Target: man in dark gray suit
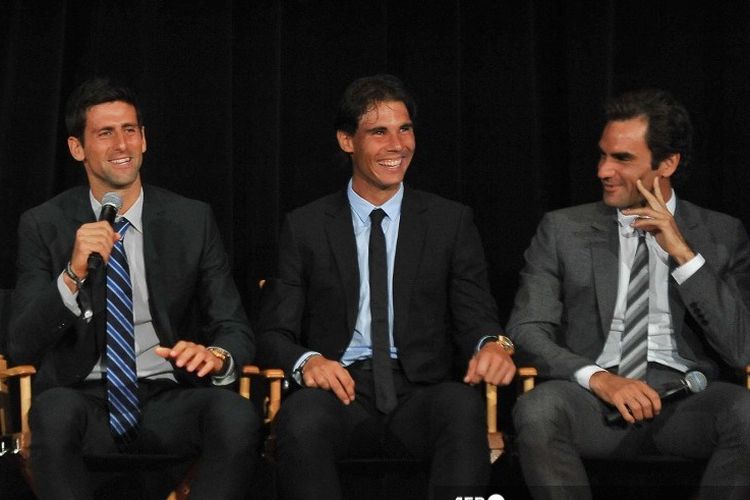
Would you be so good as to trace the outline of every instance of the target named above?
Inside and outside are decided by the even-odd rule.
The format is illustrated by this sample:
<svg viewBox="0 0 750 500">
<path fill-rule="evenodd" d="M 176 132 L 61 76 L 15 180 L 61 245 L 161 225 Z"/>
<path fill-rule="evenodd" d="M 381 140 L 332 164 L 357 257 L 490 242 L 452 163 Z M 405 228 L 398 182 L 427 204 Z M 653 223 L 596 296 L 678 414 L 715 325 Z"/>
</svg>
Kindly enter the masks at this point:
<svg viewBox="0 0 750 500">
<path fill-rule="evenodd" d="M 9 339 L 9 354 L 15 363 L 31 363 L 37 367 L 30 418 L 32 435 L 31 458 L 36 493 L 42 498 L 69 499 L 93 498 L 95 487 L 83 456 L 118 452 L 179 455 L 196 461 L 191 498 L 244 498 L 256 457 L 259 420 L 251 404 L 233 391 L 210 386 L 228 385 L 237 378 L 237 369 L 252 360 L 255 346 L 212 212 L 206 204 L 142 183 L 140 170 L 146 146 L 145 132 L 136 98 L 129 89 L 99 77 L 83 83 L 69 98 L 66 114 L 69 152 L 86 170 L 89 186 L 74 188 L 23 214 L 19 226 L 18 274 Z M 106 221 L 96 221 L 105 193 L 121 200 L 117 222 L 118 232 Z M 163 497 L 174 485 L 162 480 L 164 490 L 148 492 Z"/>
<path fill-rule="evenodd" d="M 709 459 L 702 481 L 703 498 L 748 498 L 750 479 L 750 391 L 719 379 L 730 369 L 743 369 L 750 360 L 750 242 L 741 221 L 677 198 L 670 179 L 689 162 L 692 128 L 686 109 L 664 91 L 648 90 L 627 93 L 608 102 L 606 123 L 599 144 L 601 153 L 598 169 L 604 201 L 551 212 L 544 217 L 526 253 L 526 263 L 507 330 L 517 345 L 548 381 L 521 397 L 513 410 L 523 472 L 535 498 L 587 498 L 591 495 L 581 458 L 633 458 L 645 452 Z M 673 401 L 663 401 L 659 395 L 693 369 L 703 372 L 709 381 L 705 391 Z M 621 423 L 608 424 L 603 415 L 614 412 L 621 415 Z"/>
<path fill-rule="evenodd" d="M 402 182 L 414 152 L 414 102 L 399 80 L 390 75 L 378 75 L 357 80 L 348 87 L 340 104 L 336 126 L 339 146 L 352 160 L 352 179 L 347 188 L 289 213 L 281 236 L 278 278 L 272 282 L 261 313 L 259 341 L 262 360 L 285 369 L 297 390 L 285 399 L 277 419 L 278 457 L 282 496 L 288 499 L 342 497 L 335 463 L 340 458 L 380 455 L 420 457 L 431 462 L 432 494 L 448 494 L 448 486 L 463 492 L 482 491 L 489 478 L 488 446 L 480 393 L 468 386 L 483 380 L 506 385 L 513 378 L 512 345 L 501 333 L 493 297 L 489 293 L 482 245 L 469 208 L 434 195 L 404 187 Z M 465 383 L 451 381 L 456 358 Z"/>
</svg>

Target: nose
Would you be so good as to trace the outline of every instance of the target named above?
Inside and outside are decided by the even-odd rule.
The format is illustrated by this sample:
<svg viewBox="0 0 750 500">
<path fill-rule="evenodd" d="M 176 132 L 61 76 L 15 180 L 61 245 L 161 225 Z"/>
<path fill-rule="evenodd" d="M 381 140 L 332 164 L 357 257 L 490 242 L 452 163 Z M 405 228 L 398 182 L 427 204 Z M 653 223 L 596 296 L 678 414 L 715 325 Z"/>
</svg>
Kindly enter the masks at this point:
<svg viewBox="0 0 750 500">
<path fill-rule="evenodd" d="M 126 143 L 125 134 L 120 130 L 116 130 L 114 133 L 114 137 L 113 146 L 118 150 L 122 150 L 126 148 Z"/>
<path fill-rule="evenodd" d="M 613 174 L 613 164 L 606 156 L 602 155 L 600 158 L 597 168 L 597 174 L 598 178 L 603 179 L 611 177 Z"/>
<path fill-rule="evenodd" d="M 397 132 L 389 135 L 388 150 L 393 151 L 400 151 L 404 148 L 402 139 Z"/>
</svg>

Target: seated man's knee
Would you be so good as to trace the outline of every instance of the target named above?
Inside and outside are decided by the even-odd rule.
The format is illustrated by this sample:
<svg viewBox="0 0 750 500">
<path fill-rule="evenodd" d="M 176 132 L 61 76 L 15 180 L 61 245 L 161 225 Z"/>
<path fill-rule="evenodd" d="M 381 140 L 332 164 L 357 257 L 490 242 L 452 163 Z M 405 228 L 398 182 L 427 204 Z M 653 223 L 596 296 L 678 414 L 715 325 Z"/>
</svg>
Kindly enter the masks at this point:
<svg viewBox="0 0 750 500">
<path fill-rule="evenodd" d="M 341 431 L 336 409 L 342 405 L 331 392 L 318 389 L 303 389 L 294 393 L 284 401 L 276 420 L 276 430 L 281 445 L 285 440 L 294 443 L 304 440 L 325 439 L 329 436 L 335 435 Z"/>
<path fill-rule="evenodd" d="M 218 441 L 216 445 L 221 447 L 230 453 L 241 454 L 253 451 L 257 445 L 259 438 L 261 423 L 257 410 L 250 401 L 229 390 L 211 389 L 216 392 L 213 396 L 212 415 L 208 425 L 214 427 L 211 431 L 213 439 Z"/>
<path fill-rule="evenodd" d="M 520 396 L 515 403 L 513 410 L 513 419 L 514 425 L 521 439 L 527 436 L 531 439 L 540 439 L 546 435 L 554 435 L 560 431 L 560 426 L 568 419 L 567 403 L 563 384 L 567 384 L 567 382 L 558 383 L 553 381 L 541 384 L 533 390 Z"/>
<path fill-rule="evenodd" d="M 470 422 L 484 422 L 485 406 L 479 390 L 475 387 L 460 383 L 454 382 L 448 382 L 437 385 L 430 395 L 432 399 L 430 405 L 438 411 L 434 412 L 439 415 L 451 415 L 452 420 L 459 419 L 463 419 Z"/>
<path fill-rule="evenodd" d="M 84 430 L 86 419 L 86 397 L 78 391 L 68 388 L 58 387 L 46 390 L 34 397 L 29 414 L 29 423 L 31 430 L 37 433 L 53 433 L 57 435 L 80 435 Z"/>
<path fill-rule="evenodd" d="M 718 418 L 718 423 L 725 434 L 732 436 L 737 440 L 738 444 L 750 453 L 750 391 L 742 389 L 736 392 L 736 396 L 734 397 L 725 414 Z"/>
</svg>

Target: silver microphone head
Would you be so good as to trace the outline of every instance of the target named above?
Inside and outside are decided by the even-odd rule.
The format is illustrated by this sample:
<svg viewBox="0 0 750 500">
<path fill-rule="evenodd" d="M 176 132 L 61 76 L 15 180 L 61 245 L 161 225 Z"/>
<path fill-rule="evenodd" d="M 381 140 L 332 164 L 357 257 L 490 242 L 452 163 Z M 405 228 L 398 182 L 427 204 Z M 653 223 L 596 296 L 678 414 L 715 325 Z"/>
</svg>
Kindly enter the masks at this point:
<svg viewBox="0 0 750 500">
<path fill-rule="evenodd" d="M 707 380 L 705 376 L 702 372 L 698 371 L 690 371 L 685 375 L 684 379 L 687 386 L 691 393 L 697 393 L 701 392 L 706 389 L 707 385 Z"/>
<path fill-rule="evenodd" d="M 102 203 L 101 203 L 103 207 L 108 205 L 114 207 L 118 212 L 122 206 L 122 200 L 119 194 L 115 192 L 108 192 L 104 194 L 102 199 Z"/>
</svg>

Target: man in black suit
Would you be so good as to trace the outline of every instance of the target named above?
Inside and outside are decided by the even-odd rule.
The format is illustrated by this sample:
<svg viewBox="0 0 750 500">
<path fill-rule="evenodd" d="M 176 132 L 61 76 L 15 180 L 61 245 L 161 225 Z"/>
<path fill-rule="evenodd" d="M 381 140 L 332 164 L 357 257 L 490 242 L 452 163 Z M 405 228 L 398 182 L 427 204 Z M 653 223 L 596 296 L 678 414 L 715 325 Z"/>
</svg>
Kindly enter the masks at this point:
<svg viewBox="0 0 750 500">
<path fill-rule="evenodd" d="M 436 196 L 404 187 L 402 180 L 414 154 L 414 102 L 398 79 L 385 74 L 359 79 L 348 87 L 340 105 L 336 125 L 339 146 L 352 160 L 352 178 L 349 187 L 289 213 L 281 236 L 278 278 L 269 289 L 261 311 L 260 348 L 266 362 L 285 368 L 297 390 L 284 400 L 277 422 L 279 472 L 283 480 L 281 487 L 284 498 L 341 498 L 336 460 L 353 456 L 405 454 L 430 460 L 432 492 L 439 486 L 483 488 L 489 476 L 488 446 L 480 394 L 468 385 L 484 381 L 508 385 L 515 372 L 509 340 L 501 336 L 494 301 L 489 291 L 482 245 L 469 208 Z M 464 383 L 450 381 L 458 349 Z"/>
<path fill-rule="evenodd" d="M 89 186 L 74 188 L 23 214 L 19 226 L 18 272 L 8 350 L 15 363 L 33 363 L 38 369 L 30 417 L 32 435 L 31 458 L 35 488 L 40 498 L 70 499 L 93 498 L 95 488 L 82 456 L 120 452 L 179 455 L 195 459 L 191 498 L 243 498 L 255 460 L 259 420 L 251 405 L 234 391 L 211 386 L 229 385 L 237 378 L 237 369 L 254 357 L 254 342 L 212 212 L 207 205 L 140 182 L 140 169 L 146 146 L 145 132 L 136 98 L 131 90 L 99 77 L 83 83 L 69 98 L 66 114 L 69 153 L 85 167 Z M 96 221 L 105 193 L 116 193 L 122 201 L 117 220 L 120 233 L 107 221 Z M 118 259 L 126 273 L 115 295 L 109 282 Z M 115 341 L 130 345 L 119 352 L 111 343 L 114 330 L 120 334 Z M 104 261 L 99 267 L 89 265 L 94 253 Z M 114 295 L 121 297 L 122 304 L 114 305 Z"/>
<path fill-rule="evenodd" d="M 670 179 L 689 162 L 693 129 L 686 109 L 667 93 L 656 89 L 625 93 L 607 103 L 607 122 L 601 135 L 598 174 L 603 190 L 603 201 L 551 212 L 544 217 L 525 255 L 526 263 L 507 330 L 522 352 L 530 356 L 542 377 L 551 379 L 518 399 L 513 413 L 523 472 L 535 498 L 590 498 L 588 479 L 580 458 L 631 458 L 654 453 L 709 459 L 702 481 L 701 498 L 748 498 L 750 491 L 750 391 L 719 379 L 730 368 L 743 370 L 750 359 L 750 242 L 741 221 L 677 198 Z M 706 390 L 677 401 L 661 401 L 664 387 L 676 387 L 686 371 L 699 370 L 709 379 Z M 614 412 L 622 417 L 624 424 L 608 424 L 603 415 Z"/>
</svg>

